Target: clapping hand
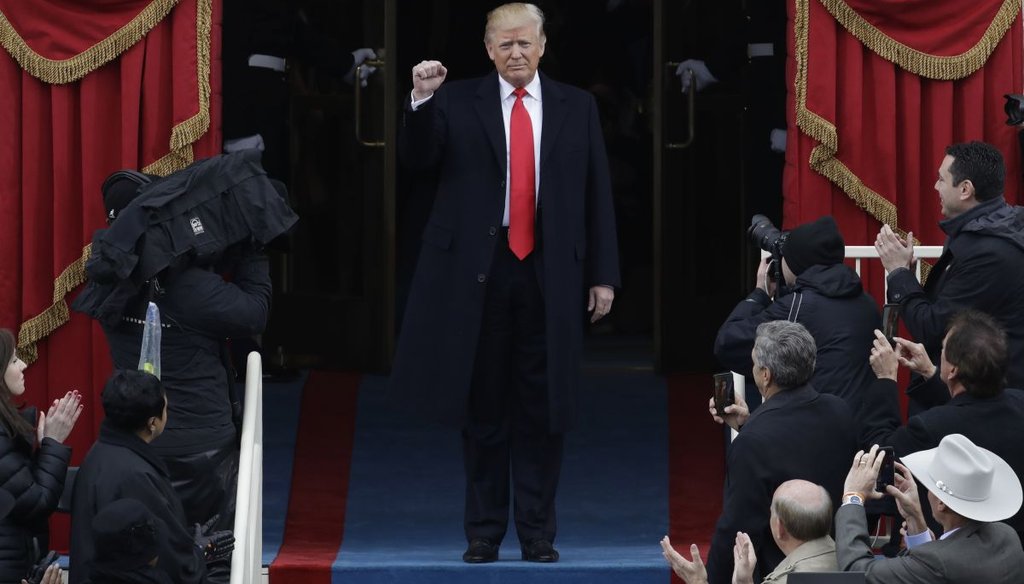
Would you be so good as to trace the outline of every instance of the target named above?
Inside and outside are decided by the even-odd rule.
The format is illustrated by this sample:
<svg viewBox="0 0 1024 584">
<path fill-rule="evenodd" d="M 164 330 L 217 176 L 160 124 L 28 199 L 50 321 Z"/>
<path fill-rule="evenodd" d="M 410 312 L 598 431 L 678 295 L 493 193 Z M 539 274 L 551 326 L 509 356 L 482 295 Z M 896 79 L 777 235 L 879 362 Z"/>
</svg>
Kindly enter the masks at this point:
<svg viewBox="0 0 1024 584">
<path fill-rule="evenodd" d="M 47 412 L 40 411 L 37 426 L 37 439 L 41 444 L 44 438 L 50 438 L 62 444 L 71 432 L 84 407 L 81 403 L 81 396 L 78 391 L 69 391 L 64 397 L 54 401 Z"/>
<path fill-rule="evenodd" d="M 874 246 L 886 271 L 890 272 L 901 267 L 909 268 L 914 260 L 913 251 L 913 232 L 907 234 L 906 240 L 901 239 L 888 224 L 884 224 L 877 236 Z"/>
<path fill-rule="evenodd" d="M 734 568 L 732 580 L 732 584 L 753 584 L 753 574 L 757 561 L 756 554 L 752 542 L 747 534 L 743 532 L 737 532 L 733 550 L 734 560 Z"/>
<path fill-rule="evenodd" d="M 665 536 L 660 542 L 663 552 L 663 556 L 670 565 L 677 576 L 684 580 L 688 584 L 707 584 L 707 572 L 700 555 L 699 549 L 695 544 L 691 544 L 690 550 L 692 561 L 687 560 L 672 547 L 669 537 Z"/>
</svg>

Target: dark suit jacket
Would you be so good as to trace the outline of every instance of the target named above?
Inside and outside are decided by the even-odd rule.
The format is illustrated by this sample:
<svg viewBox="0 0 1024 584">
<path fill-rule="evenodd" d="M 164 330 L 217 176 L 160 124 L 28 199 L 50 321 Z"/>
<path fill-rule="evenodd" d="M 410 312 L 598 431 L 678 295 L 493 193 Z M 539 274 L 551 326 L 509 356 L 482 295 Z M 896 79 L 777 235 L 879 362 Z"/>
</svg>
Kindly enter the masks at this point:
<svg viewBox="0 0 1024 584">
<path fill-rule="evenodd" d="M 878 378 L 865 391 L 861 408 L 858 415 L 861 425 L 859 443 L 863 447 L 875 444 L 894 447 L 895 456 L 900 457 L 918 451 L 937 447 L 943 437 L 956 433 L 962 434 L 979 446 L 991 450 L 1005 460 L 1019 476 L 1024 476 L 1024 443 L 1020 440 L 1024 425 L 1024 392 L 1009 388 L 996 397 L 980 398 L 962 392 L 944 405 L 934 407 L 910 418 L 905 426 L 901 425 L 896 381 Z M 1007 522 L 1019 532 L 1024 531 L 1024 512 L 1019 512 Z M 928 502 L 922 498 L 922 505 L 929 516 Z"/>
<path fill-rule="evenodd" d="M 414 170 L 437 169 L 439 177 L 434 207 L 422 237 L 423 241 L 400 334 L 391 384 L 399 401 L 419 406 L 418 410 L 457 423 L 463 422 L 479 333 L 487 280 L 496 245 L 508 245 L 500 235 L 504 205 L 507 160 L 497 72 L 478 79 L 445 83 L 418 111 L 406 110 L 398 148 L 402 162 Z M 539 247 L 534 251 L 546 311 L 547 371 L 552 431 L 568 429 L 575 411 L 587 287 L 600 284 L 620 285 L 614 212 L 607 160 L 595 99 L 588 93 L 541 75 L 542 121 L 537 237 Z"/>
<path fill-rule="evenodd" d="M 855 430 L 851 412 L 840 397 L 819 393 L 809 385 L 776 394 L 766 401 L 752 414 L 729 449 L 723 510 L 715 529 L 707 564 L 709 584 L 730 584 L 733 567 L 733 548 L 737 531 L 746 532 L 752 540 L 758 561 L 758 572 L 764 577 L 780 563 L 784 556 L 775 544 L 769 529 L 770 505 L 775 489 L 786 480 L 803 479 L 824 486 L 836 503 L 841 496 L 843 483 L 855 450 Z"/>
<path fill-rule="evenodd" d="M 868 584 L 971 584 L 976 583 L 997 584 L 1018 584 L 1024 581 L 1024 555 L 1017 534 L 1004 523 L 971 523 L 962 527 L 947 538 L 914 547 L 899 557 L 876 559 L 870 548 L 869 537 L 864 509 L 858 505 L 845 505 L 838 510 L 835 517 L 836 539 L 836 551 L 839 569 L 843 571 L 865 571 Z"/>
</svg>

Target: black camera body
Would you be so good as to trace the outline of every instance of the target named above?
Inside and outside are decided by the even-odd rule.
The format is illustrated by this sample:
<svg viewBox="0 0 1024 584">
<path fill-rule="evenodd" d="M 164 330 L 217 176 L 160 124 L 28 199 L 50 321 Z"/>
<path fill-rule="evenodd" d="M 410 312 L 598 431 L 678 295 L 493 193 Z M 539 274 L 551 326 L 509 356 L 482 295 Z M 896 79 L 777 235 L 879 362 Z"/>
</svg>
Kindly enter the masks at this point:
<svg viewBox="0 0 1024 584">
<path fill-rule="evenodd" d="M 778 229 L 766 215 L 756 214 L 752 218 L 750 226 L 746 232 L 754 245 L 771 254 L 771 264 L 768 271 L 769 278 L 774 282 L 784 282 L 782 271 L 782 251 L 789 234 Z"/>
</svg>

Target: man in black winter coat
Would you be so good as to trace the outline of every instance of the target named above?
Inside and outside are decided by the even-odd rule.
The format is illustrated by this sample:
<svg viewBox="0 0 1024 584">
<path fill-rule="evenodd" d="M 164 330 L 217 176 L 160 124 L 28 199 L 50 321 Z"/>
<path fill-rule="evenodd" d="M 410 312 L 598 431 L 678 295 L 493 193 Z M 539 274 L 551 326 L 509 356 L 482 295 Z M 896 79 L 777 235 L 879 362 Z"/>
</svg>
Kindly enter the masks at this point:
<svg viewBox="0 0 1024 584">
<path fill-rule="evenodd" d="M 865 390 L 862 406 L 857 417 L 861 422 L 859 446 L 879 445 L 892 446 L 897 457 L 937 447 L 942 438 L 951 434 L 962 434 L 976 444 L 997 454 L 1009 464 L 1018 476 L 1024 476 L 1024 445 L 1019 438 L 1024 424 L 1024 392 L 1016 389 L 1004 389 L 1004 378 L 1007 367 L 1007 339 L 1005 333 L 992 317 L 977 311 L 969 310 L 957 314 L 952 320 L 943 344 L 940 367 L 933 366 L 923 346 L 897 337 L 895 351 L 881 333 L 877 333 L 870 362 L 878 378 Z M 917 373 L 938 392 L 945 391 L 952 397 L 949 402 L 910 417 L 905 426 L 901 424 L 896 377 L 899 361 Z M 1020 511 L 1007 521 L 1020 535 L 1024 534 L 1024 511 Z M 934 526 L 926 497 L 922 499 L 925 515 Z"/>
<path fill-rule="evenodd" d="M 163 524 L 165 538 L 161 542 L 157 566 L 176 583 L 199 583 L 207 581 L 206 560 L 186 525 L 184 509 L 171 484 L 168 469 L 150 444 L 164 429 L 168 421 L 168 400 L 158 379 L 138 370 L 115 371 L 101 395 L 106 418 L 102 424 L 99 437 L 84 460 L 77 475 L 72 496 L 72 515 L 69 584 L 78 584 L 88 580 L 97 553 L 92 524 L 95 516 L 112 502 L 127 498 L 138 500 Z"/>
<path fill-rule="evenodd" d="M 992 315 L 1007 332 L 1009 355 L 1008 384 L 1012 387 L 1024 387 L 1024 288 L 1024 226 L 1020 208 L 1009 206 L 1003 197 L 1005 170 L 1002 154 L 994 146 L 981 142 L 949 145 L 939 170 L 935 186 L 945 219 L 938 224 L 947 235 L 942 254 L 922 287 L 910 269 L 913 261 L 912 232 L 904 241 L 885 224 L 874 243 L 887 273 L 888 301 L 900 304 L 901 319 L 916 341 L 924 345 L 932 362 L 937 362 L 948 320 L 959 310 L 973 308 Z M 912 413 L 949 401 L 948 392 L 930 390 L 918 377 L 907 390 Z"/>
<path fill-rule="evenodd" d="M 751 377 L 751 353 L 758 325 L 775 320 L 787 320 L 804 324 L 814 339 L 818 350 L 812 381 L 816 391 L 836 395 L 846 400 L 852 412 L 859 406 L 861 391 L 873 377 L 866 361 L 874 329 L 879 327 L 880 319 L 876 303 L 863 289 L 859 276 L 844 263 L 845 243 L 832 216 L 824 216 L 814 221 L 797 227 L 789 233 L 782 250 L 782 269 L 786 285 L 775 299 L 776 283 L 768 279 L 768 259 L 760 264 L 754 290 L 736 306 L 718 332 L 714 350 L 716 357 L 727 368 Z"/>
</svg>

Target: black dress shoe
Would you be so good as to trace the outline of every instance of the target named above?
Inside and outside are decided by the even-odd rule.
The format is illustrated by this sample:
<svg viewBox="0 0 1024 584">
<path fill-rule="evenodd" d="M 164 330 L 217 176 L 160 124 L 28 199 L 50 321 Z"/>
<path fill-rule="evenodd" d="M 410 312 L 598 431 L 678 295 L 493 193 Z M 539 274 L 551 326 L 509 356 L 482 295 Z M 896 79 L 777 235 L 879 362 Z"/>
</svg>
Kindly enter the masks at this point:
<svg viewBox="0 0 1024 584">
<path fill-rule="evenodd" d="M 552 563 L 559 561 L 559 555 L 558 551 L 554 549 L 552 543 L 543 539 L 538 539 L 527 542 L 521 546 L 522 552 L 522 559 L 525 561 L 545 563 Z"/>
<path fill-rule="evenodd" d="M 463 555 L 463 561 L 467 563 L 488 563 L 498 561 L 498 555 L 499 545 L 483 538 L 473 538 L 470 542 L 466 550 Z"/>
</svg>

